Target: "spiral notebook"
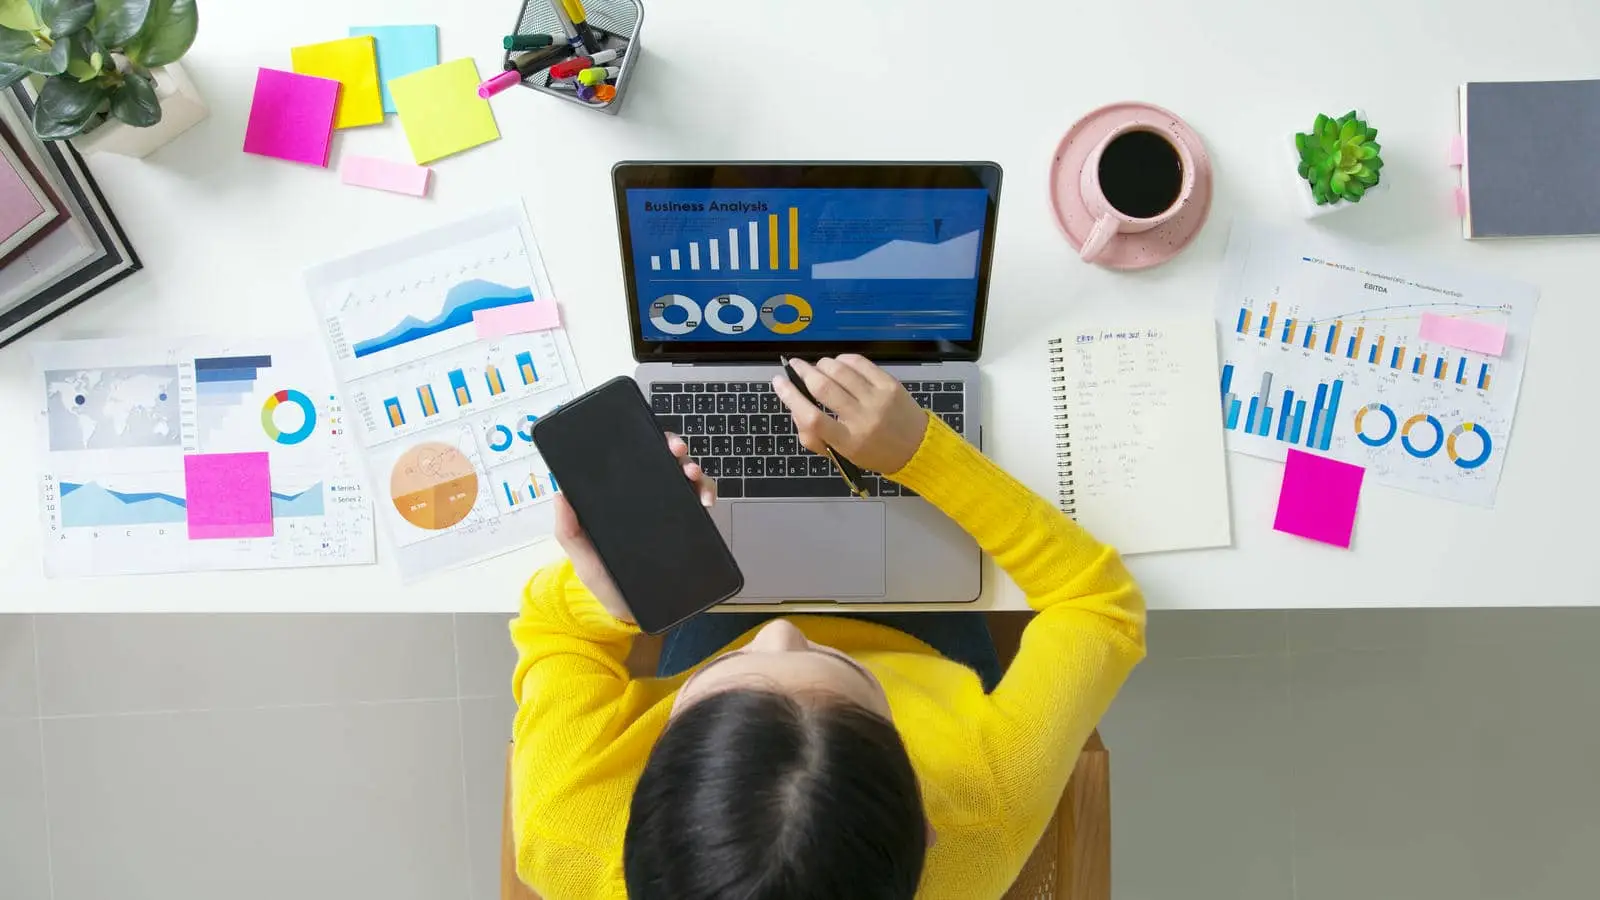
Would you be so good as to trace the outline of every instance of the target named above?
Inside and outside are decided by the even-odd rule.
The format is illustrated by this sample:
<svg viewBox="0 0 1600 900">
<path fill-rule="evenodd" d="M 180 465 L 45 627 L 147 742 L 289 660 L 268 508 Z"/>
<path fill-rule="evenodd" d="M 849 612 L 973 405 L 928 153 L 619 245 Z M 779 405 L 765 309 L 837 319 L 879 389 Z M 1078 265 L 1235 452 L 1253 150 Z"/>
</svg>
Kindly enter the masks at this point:
<svg viewBox="0 0 1600 900">
<path fill-rule="evenodd" d="M 1129 328 L 1129 321 L 1105 328 L 1078 328 L 1047 340 L 1054 409 L 1055 450 L 1061 508 L 1096 536 L 1126 555 L 1228 546 L 1232 542 L 1223 428 L 1219 409 L 1217 349 L 1214 324 L 1208 317 Z"/>
</svg>

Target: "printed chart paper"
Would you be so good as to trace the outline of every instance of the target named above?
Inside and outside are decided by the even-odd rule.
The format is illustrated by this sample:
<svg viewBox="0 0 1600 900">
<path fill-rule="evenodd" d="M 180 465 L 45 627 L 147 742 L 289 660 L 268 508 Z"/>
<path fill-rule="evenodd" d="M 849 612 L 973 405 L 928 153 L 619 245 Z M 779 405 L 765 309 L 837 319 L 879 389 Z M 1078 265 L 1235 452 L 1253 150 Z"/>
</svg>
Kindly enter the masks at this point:
<svg viewBox="0 0 1600 900">
<path fill-rule="evenodd" d="M 1492 506 L 1508 446 L 1539 291 L 1532 285 L 1411 260 L 1381 250 L 1305 234 L 1243 223 L 1233 230 L 1215 314 L 1222 334 L 1220 408 L 1230 449 L 1281 461 L 1294 446 L 1366 468 L 1368 480 L 1474 505 Z M 1425 312 L 1505 329 L 1505 354 L 1494 356 L 1420 339 Z"/>
<path fill-rule="evenodd" d="M 509 207 L 312 269 L 307 284 L 343 396 L 349 398 L 350 428 L 360 447 L 401 575 L 410 579 L 515 549 L 550 535 L 554 516 L 549 503 L 559 488 L 532 443 L 532 424 L 583 390 L 567 335 L 560 329 L 483 339 L 475 326 L 476 313 L 528 303 L 555 303 L 544 269 L 521 209 Z"/>
<path fill-rule="evenodd" d="M 45 343 L 35 349 L 42 446 L 41 500 L 46 574 L 52 577 L 365 564 L 376 561 L 373 517 L 345 431 L 344 413 L 315 342 L 275 339 L 146 338 Z"/>
</svg>

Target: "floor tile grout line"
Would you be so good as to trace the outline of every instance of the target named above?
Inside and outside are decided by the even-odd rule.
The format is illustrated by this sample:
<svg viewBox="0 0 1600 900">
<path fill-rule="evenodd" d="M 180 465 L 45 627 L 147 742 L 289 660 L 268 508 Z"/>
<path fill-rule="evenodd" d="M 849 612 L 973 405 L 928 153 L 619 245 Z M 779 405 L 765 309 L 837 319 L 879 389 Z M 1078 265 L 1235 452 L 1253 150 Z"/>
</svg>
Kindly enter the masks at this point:
<svg viewBox="0 0 1600 900">
<path fill-rule="evenodd" d="M 467 880 L 467 895 L 470 900 L 476 900 L 471 833 L 471 813 L 467 772 L 468 763 L 466 750 L 464 705 L 461 688 L 461 674 L 459 638 L 459 614 L 451 613 L 451 635 L 456 692 L 457 733 L 461 764 L 461 782 L 462 786 L 461 803 L 463 816 L 462 825 L 462 838 L 464 853 L 465 872 Z"/>
<path fill-rule="evenodd" d="M 411 704 L 433 704 L 458 702 L 460 697 L 421 697 L 417 698 L 310 702 L 304 703 L 271 704 L 237 707 L 181 708 L 141 710 L 117 712 L 75 713 L 44 715 L 39 716 L 39 721 L 51 721 L 128 718 L 246 712 L 291 711 L 329 709 L 349 707 L 388 706 Z"/>
<path fill-rule="evenodd" d="M 36 713 L 39 717 L 35 722 L 40 752 L 40 782 L 47 869 L 47 881 L 50 899 L 54 900 L 56 893 L 53 854 L 53 839 L 46 744 L 44 730 L 42 691 L 42 667 L 40 663 L 40 645 L 37 629 L 37 616 L 30 619 L 33 655 Z"/>
</svg>

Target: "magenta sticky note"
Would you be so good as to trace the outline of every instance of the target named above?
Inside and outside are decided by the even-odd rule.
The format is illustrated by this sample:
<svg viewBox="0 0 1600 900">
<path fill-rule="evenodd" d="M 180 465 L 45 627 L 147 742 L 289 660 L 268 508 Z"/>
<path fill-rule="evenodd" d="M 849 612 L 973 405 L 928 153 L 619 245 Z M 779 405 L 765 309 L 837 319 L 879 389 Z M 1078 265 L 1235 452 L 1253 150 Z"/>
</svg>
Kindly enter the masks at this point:
<svg viewBox="0 0 1600 900">
<path fill-rule="evenodd" d="M 1465 161 L 1466 147 L 1464 137 L 1460 135 L 1457 135 L 1452 138 L 1450 149 L 1450 166 L 1455 167 L 1464 167 Z"/>
<path fill-rule="evenodd" d="M 1346 548 L 1350 546 L 1356 512 L 1365 471 L 1362 467 L 1296 450 L 1289 449 L 1274 524 L 1275 530 Z"/>
<path fill-rule="evenodd" d="M 243 149 L 249 153 L 327 168 L 340 87 L 338 81 L 265 68 L 260 68 L 258 74 Z"/>
<path fill-rule="evenodd" d="M 479 339 L 491 339 L 507 335 L 553 329 L 560 326 L 559 308 L 551 297 L 530 302 L 483 310 L 474 311 L 473 318 Z"/>
<path fill-rule="evenodd" d="M 196 454 L 185 457 L 186 499 L 188 534 L 190 540 L 270 537 L 274 535 L 269 453 Z"/>
<path fill-rule="evenodd" d="M 1422 340 L 1492 356 L 1499 356 L 1503 354 L 1507 337 L 1506 327 L 1498 324 L 1466 318 L 1448 317 L 1424 311 L 1417 336 Z"/>
<path fill-rule="evenodd" d="M 1465 190 L 1459 187 L 1454 189 L 1453 199 L 1456 216 L 1465 217 L 1468 212 L 1468 198 Z"/>
<path fill-rule="evenodd" d="M 421 197 L 426 195 L 432 170 L 426 167 L 366 156 L 345 156 L 341 165 L 341 178 L 345 184 Z"/>
</svg>

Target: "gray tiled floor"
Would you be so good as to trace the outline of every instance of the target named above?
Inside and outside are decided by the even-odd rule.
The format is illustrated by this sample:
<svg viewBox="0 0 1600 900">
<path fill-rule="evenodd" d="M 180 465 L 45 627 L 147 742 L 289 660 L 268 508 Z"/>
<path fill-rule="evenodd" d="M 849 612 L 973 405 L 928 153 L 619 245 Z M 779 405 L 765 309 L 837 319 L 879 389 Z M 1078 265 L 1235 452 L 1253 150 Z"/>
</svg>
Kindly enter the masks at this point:
<svg viewBox="0 0 1600 900">
<path fill-rule="evenodd" d="M 0 617 L 0 898 L 10 900 L 176 900 L 385 897 L 431 900 L 495 900 L 504 755 L 512 710 L 506 616 Z M 1137 671 L 1102 727 L 1112 753 L 1116 895 L 1121 900 L 1181 898 L 1462 900 L 1583 897 L 1600 878 L 1600 781 L 1592 776 L 1600 739 L 1593 697 L 1600 696 L 1600 610 L 1158 614 L 1152 616 L 1151 659 Z"/>
</svg>

